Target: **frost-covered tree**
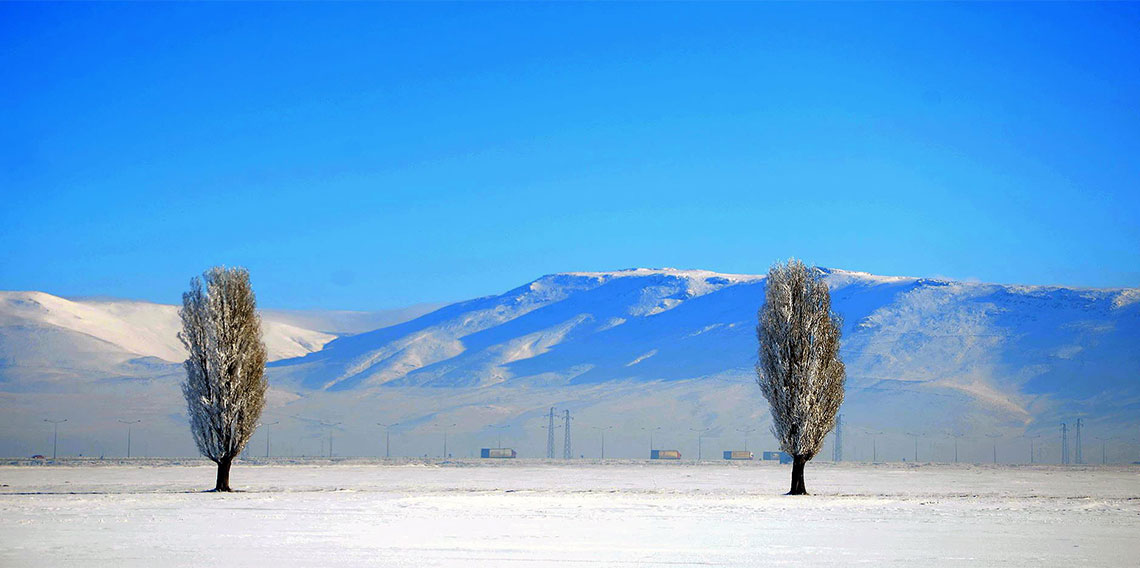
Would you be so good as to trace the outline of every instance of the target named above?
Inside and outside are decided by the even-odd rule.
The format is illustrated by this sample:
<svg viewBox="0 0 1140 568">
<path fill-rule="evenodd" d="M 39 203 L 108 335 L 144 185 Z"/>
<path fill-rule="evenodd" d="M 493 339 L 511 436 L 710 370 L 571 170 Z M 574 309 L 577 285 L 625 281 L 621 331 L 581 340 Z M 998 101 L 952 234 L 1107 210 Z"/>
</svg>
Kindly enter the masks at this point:
<svg viewBox="0 0 1140 568">
<path fill-rule="evenodd" d="M 791 260 L 771 266 L 766 282 L 766 301 L 759 311 L 757 333 L 759 344 L 757 383 L 770 406 L 773 433 L 783 451 L 793 456 L 793 464 L 790 495 L 807 494 L 804 482 L 804 467 L 821 449 L 826 435 L 834 428 L 836 416 L 844 397 L 845 367 L 839 357 L 841 320 L 831 310 L 829 290 L 819 269 L 807 267 L 802 261 Z"/>
<path fill-rule="evenodd" d="M 183 305 L 180 311 L 183 329 L 179 337 L 190 353 L 184 365 L 188 376 L 182 387 L 187 403 L 191 430 L 199 451 L 218 465 L 215 491 L 230 491 L 229 474 L 232 462 L 240 453 L 252 435 L 260 418 L 268 385 L 264 375 L 267 356 L 261 333 L 261 325 L 247 269 L 214 267 L 204 273 L 202 278 L 192 278 L 189 292 L 183 293 Z"/>
</svg>

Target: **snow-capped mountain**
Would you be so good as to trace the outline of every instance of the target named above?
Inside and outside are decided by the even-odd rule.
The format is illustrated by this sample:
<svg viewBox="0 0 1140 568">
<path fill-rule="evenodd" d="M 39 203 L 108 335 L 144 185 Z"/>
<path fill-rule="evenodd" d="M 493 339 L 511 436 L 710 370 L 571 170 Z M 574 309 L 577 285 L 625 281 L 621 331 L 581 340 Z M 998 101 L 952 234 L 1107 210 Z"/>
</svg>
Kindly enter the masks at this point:
<svg viewBox="0 0 1140 568">
<path fill-rule="evenodd" d="M 543 455 L 545 414 L 551 406 L 573 411 L 579 435 L 606 424 L 623 432 L 607 442 L 612 451 L 639 455 L 644 433 L 662 426 L 659 436 L 692 453 L 693 430 L 705 430 L 731 448 L 745 431 L 767 425 L 767 409 L 753 382 L 755 313 L 763 301 L 765 277 L 677 269 L 634 269 L 609 272 L 577 272 L 548 275 L 500 295 L 459 302 L 385 328 L 341 337 L 282 324 L 266 314 L 266 340 L 276 361 L 270 364 L 271 395 L 267 416 L 287 419 L 279 428 L 300 432 L 295 445 L 317 454 L 315 443 L 328 433 L 319 424 L 342 422 L 338 446 L 348 453 L 375 453 L 375 422 L 400 422 L 404 444 L 429 444 L 445 426 L 458 443 L 474 447 L 498 430 L 490 425 L 509 427 L 513 445 L 533 455 Z M 1057 423 L 1079 416 L 1102 433 L 1131 427 L 1140 415 L 1140 290 L 1017 286 L 876 275 L 840 270 L 825 270 L 835 309 L 844 319 L 842 355 L 848 367 L 848 392 L 843 412 L 853 440 L 884 432 L 883 452 L 908 433 L 927 436 L 932 447 L 948 435 L 1002 435 L 1004 445 L 1029 432 L 1052 436 Z M 33 394 L 61 403 L 62 394 L 49 395 L 35 377 L 69 376 L 110 361 L 123 377 L 145 378 L 150 390 L 118 383 L 86 387 L 86 403 L 126 388 L 145 410 L 171 426 L 169 435 L 186 437 L 177 383 L 181 381 L 175 307 L 133 302 L 75 302 L 37 293 L 4 293 L 0 307 L 0 384 L 9 384 L 6 404 L 37 413 Z"/>
<path fill-rule="evenodd" d="M 2 342 L 7 366 L 19 365 L 20 361 L 30 355 L 39 357 L 40 364 L 50 363 L 52 356 L 81 365 L 85 355 L 98 353 L 102 357 L 128 359 L 147 357 L 178 364 L 185 359 L 185 351 L 176 334 L 182 329 L 176 306 L 124 300 L 94 300 L 74 301 L 40 292 L 0 292 L 0 332 L 6 340 Z M 302 356 L 317 350 L 337 336 L 331 334 L 305 329 L 267 318 L 264 322 L 263 333 L 270 360 Z M 25 348 L 44 347 L 32 350 L 11 348 L 23 337 Z"/>
</svg>

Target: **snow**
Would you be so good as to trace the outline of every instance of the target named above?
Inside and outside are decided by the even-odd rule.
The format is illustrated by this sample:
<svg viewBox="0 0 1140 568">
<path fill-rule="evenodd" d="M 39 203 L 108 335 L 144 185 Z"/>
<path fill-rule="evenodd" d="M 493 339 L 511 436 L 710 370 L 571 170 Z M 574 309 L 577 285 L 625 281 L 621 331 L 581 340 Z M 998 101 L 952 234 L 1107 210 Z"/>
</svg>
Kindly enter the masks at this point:
<svg viewBox="0 0 1140 568">
<path fill-rule="evenodd" d="M 337 566 L 501 566 L 506 565 L 775 566 L 932 566 L 1131 566 L 1140 550 L 1140 467 L 1103 467 L 808 464 L 807 481 L 811 497 L 785 497 L 789 467 L 766 462 L 655 463 L 642 461 L 504 462 L 357 462 L 236 465 L 232 475 L 237 494 L 202 493 L 213 481 L 212 465 L 148 461 L 127 465 L 87 466 L 0 466 L 0 566 L 191 566 L 210 565 Z"/>
<path fill-rule="evenodd" d="M 756 311 L 764 297 L 764 277 L 697 270 L 636 269 L 626 271 L 549 274 L 499 295 L 456 303 L 392 326 L 330 340 L 309 330 L 273 325 L 273 313 L 264 313 L 267 342 L 277 357 L 306 355 L 269 364 L 270 404 L 265 411 L 297 454 L 318 453 L 320 433 L 292 419 L 299 415 L 344 424 L 337 446 L 346 454 L 377 455 L 375 422 L 400 422 L 402 443 L 411 455 L 436 454 L 431 424 L 458 424 L 449 434 L 473 447 L 486 442 L 488 424 L 507 425 L 521 456 L 545 456 L 544 414 L 551 405 L 570 410 L 579 423 L 635 432 L 659 426 L 686 455 L 696 454 L 692 429 L 710 428 L 728 449 L 737 428 L 754 427 L 767 432 L 769 412 L 754 382 Z M 988 450 L 988 435 L 999 435 L 999 459 L 1005 462 L 1028 461 L 1027 436 L 1041 435 L 1038 460 L 1059 460 L 1059 423 L 1090 416 L 1089 436 L 1107 436 L 1109 462 L 1132 461 L 1138 447 L 1134 420 L 1140 404 L 1140 368 L 1134 347 L 1140 328 L 1140 290 L 1102 290 L 1014 286 L 875 275 L 826 268 L 834 309 L 845 318 L 842 353 L 849 375 L 843 413 L 854 434 L 845 440 L 847 455 L 872 456 L 868 431 L 882 431 L 877 449 L 895 458 L 912 454 L 910 432 L 924 433 L 923 452 L 948 459 L 956 433 L 973 454 Z M 118 420 L 127 415 L 145 421 L 150 455 L 180 455 L 191 451 L 179 385 L 185 373 L 172 354 L 178 346 L 176 307 L 118 301 L 66 300 L 38 293 L 6 293 L 2 298 L 43 299 L 39 304 L 0 304 L 0 456 L 44 453 L 53 433 L 43 421 L 47 413 L 70 419 L 59 445 L 65 455 L 122 455 Z M 645 442 L 617 432 L 607 442 L 607 456 L 641 457 Z"/>
<path fill-rule="evenodd" d="M 127 353 L 179 363 L 185 359 L 185 351 L 177 336 L 181 329 L 178 306 L 126 300 L 71 300 L 40 292 L 0 292 L 0 327 L 44 328 L 71 332 L 96 339 Z M 277 321 L 266 316 L 263 320 L 263 333 L 270 360 L 299 357 L 318 350 L 337 336 Z"/>
</svg>

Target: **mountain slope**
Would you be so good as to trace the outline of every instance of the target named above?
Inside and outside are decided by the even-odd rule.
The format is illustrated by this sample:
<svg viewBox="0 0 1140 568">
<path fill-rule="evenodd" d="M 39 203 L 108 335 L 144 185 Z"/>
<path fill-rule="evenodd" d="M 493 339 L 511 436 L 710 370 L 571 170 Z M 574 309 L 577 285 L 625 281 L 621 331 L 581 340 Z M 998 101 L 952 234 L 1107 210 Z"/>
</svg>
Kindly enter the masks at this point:
<svg viewBox="0 0 1140 568">
<path fill-rule="evenodd" d="M 501 295 L 455 304 L 403 324 L 331 342 L 318 352 L 271 366 L 277 383 L 301 390 L 349 391 L 379 387 L 485 387 L 499 384 L 518 387 L 564 387 L 626 381 L 751 381 L 755 354 L 754 321 L 764 293 L 764 277 L 695 271 L 640 269 L 614 272 L 553 274 Z M 1132 346 L 1140 335 L 1140 304 L 1136 289 L 1103 290 L 1016 286 L 873 275 L 840 270 L 825 270 L 835 309 L 844 319 L 843 356 L 849 369 L 849 411 L 872 413 L 878 404 L 939 429 L 960 430 L 987 425 L 1027 425 L 1077 411 L 1126 416 L 1140 408 L 1140 362 Z"/>
<path fill-rule="evenodd" d="M 401 455 L 438 454 L 439 435 L 447 428 L 454 446 L 468 450 L 494 442 L 505 427 L 509 443 L 530 457 L 544 455 L 549 407 L 573 412 L 575 439 L 598 436 L 591 427 L 615 426 L 606 446 L 611 455 L 642 456 L 648 437 L 695 455 L 698 429 L 724 449 L 740 449 L 742 431 L 759 429 L 760 445 L 769 444 L 767 407 L 754 384 L 755 318 L 764 295 L 764 277 L 676 269 L 551 274 L 502 294 L 453 304 L 391 326 L 344 337 L 284 325 L 265 314 L 267 342 L 273 354 L 267 417 L 278 422 L 273 435 L 298 453 L 318 453 L 334 431 L 341 453 L 376 454 L 377 422 L 401 424 L 393 437 Z M 825 269 L 835 310 L 844 318 L 842 352 L 848 371 L 847 396 L 842 410 L 848 433 L 845 452 L 856 458 L 911 456 L 916 436 L 924 440 L 924 454 L 950 460 L 959 444 L 965 459 L 991 459 L 992 446 L 1025 462 L 1027 435 L 1037 436 L 1038 458 L 1055 461 L 1059 454 L 1058 423 L 1081 417 L 1094 436 L 1113 435 L 1131 441 L 1140 411 L 1140 290 L 1016 286 L 876 275 Z M 70 442 L 89 451 L 118 438 L 118 418 L 135 415 L 148 423 L 148 434 L 171 455 L 193 453 L 177 385 L 182 379 L 175 307 L 133 302 L 73 301 L 37 293 L 0 294 L 0 434 L 0 453 L 27 454 L 43 449 L 45 414 L 65 416 L 88 437 Z M 1133 461 L 1136 444 L 1120 441 L 1116 461 Z"/>
<path fill-rule="evenodd" d="M 91 353 L 96 350 L 119 354 L 123 357 L 152 357 L 166 362 L 179 363 L 185 358 L 185 351 L 177 337 L 181 327 L 176 306 L 124 300 L 70 300 L 40 292 L 0 292 L 0 332 L 11 343 L 20 335 L 28 337 L 51 337 L 57 344 L 49 351 L 67 359 L 74 352 Z M 274 360 L 302 356 L 317 350 L 336 336 L 310 330 L 266 318 L 263 322 L 263 333 L 270 359 Z M 4 349 L 9 355 L 6 360 L 18 360 L 26 350 L 9 347 Z M 65 339 L 90 346 L 86 348 L 67 348 Z"/>
</svg>

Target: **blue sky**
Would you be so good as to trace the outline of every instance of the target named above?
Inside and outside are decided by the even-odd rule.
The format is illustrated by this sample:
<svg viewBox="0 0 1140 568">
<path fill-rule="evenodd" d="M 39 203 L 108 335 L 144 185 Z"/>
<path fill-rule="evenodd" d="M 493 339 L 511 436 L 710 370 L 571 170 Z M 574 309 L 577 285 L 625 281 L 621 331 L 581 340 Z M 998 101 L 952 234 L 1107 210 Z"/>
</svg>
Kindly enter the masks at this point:
<svg viewBox="0 0 1140 568">
<path fill-rule="evenodd" d="M 0 3 L 0 193 L 0 289 L 36 289 L 63 295 L 106 295 L 175 303 L 191 277 L 213 264 L 246 265 L 265 307 L 372 309 L 498 293 L 550 272 L 664 266 L 756 273 L 791 255 L 822 265 L 889 274 L 966 278 L 1012 283 L 1124 286 L 1140 285 L 1140 6 L 1133 4 L 354 4 L 20 4 Z"/>
</svg>

